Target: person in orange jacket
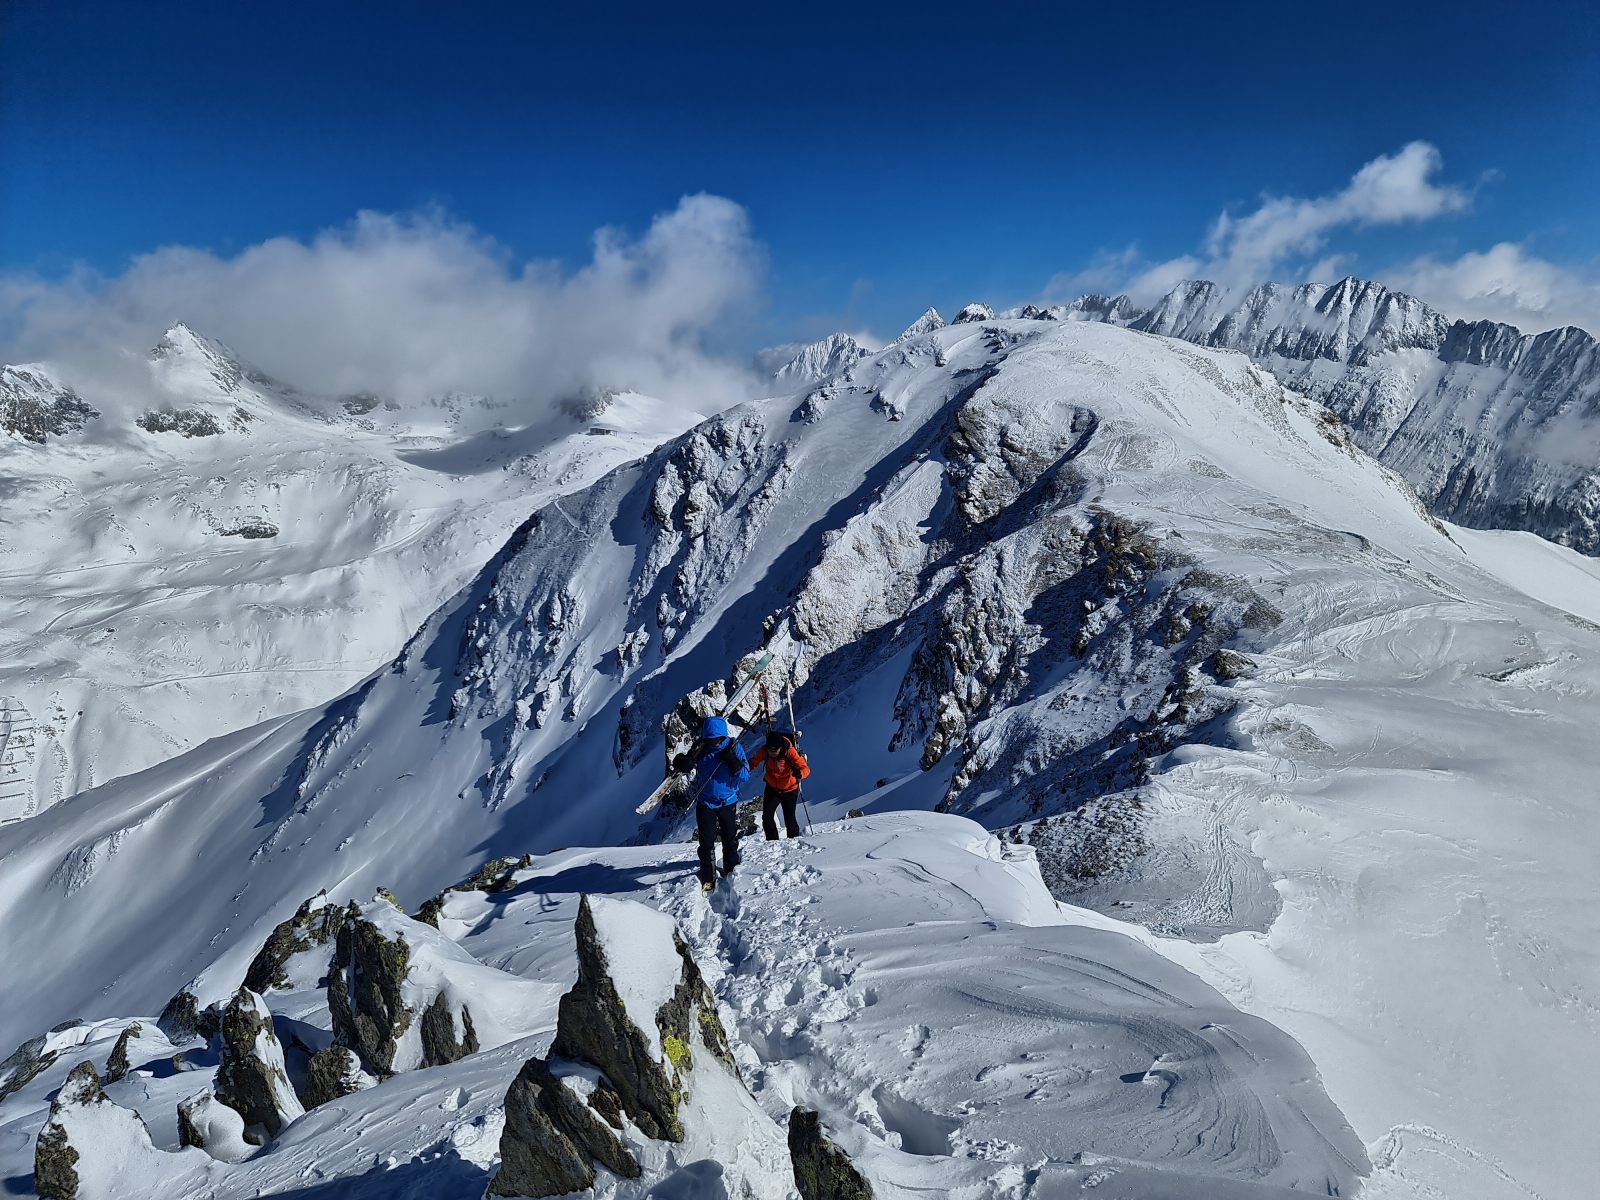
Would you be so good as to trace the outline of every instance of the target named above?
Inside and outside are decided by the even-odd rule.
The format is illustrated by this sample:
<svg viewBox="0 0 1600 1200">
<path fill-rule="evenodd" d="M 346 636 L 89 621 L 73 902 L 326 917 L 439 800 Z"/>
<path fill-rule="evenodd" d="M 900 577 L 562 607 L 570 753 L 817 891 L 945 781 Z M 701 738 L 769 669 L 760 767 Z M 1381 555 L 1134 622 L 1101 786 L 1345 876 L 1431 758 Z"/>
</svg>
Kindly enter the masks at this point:
<svg viewBox="0 0 1600 1200">
<path fill-rule="evenodd" d="M 789 838 L 798 837 L 801 831 L 797 810 L 801 781 L 809 776 L 810 768 L 805 756 L 798 750 L 793 734 L 779 730 L 769 730 L 765 744 L 750 759 L 751 770 L 765 766 L 765 788 L 763 798 L 763 828 L 767 840 L 778 840 L 779 835 L 775 819 L 776 810 L 781 806 Z"/>
</svg>

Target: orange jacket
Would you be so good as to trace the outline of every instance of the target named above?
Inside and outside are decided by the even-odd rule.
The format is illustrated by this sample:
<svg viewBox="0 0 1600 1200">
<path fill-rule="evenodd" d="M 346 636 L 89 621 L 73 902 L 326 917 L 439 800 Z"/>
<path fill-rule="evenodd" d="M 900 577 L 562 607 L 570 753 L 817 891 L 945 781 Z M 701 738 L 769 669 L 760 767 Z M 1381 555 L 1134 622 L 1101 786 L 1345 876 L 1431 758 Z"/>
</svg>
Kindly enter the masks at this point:
<svg viewBox="0 0 1600 1200">
<path fill-rule="evenodd" d="M 801 781 L 809 776 L 810 768 L 803 754 L 791 743 L 785 742 L 784 750 L 777 754 L 769 754 L 765 745 L 758 749 L 750 760 L 751 769 L 765 765 L 765 783 L 775 791 L 784 792 L 794 791 L 800 787 Z"/>
</svg>

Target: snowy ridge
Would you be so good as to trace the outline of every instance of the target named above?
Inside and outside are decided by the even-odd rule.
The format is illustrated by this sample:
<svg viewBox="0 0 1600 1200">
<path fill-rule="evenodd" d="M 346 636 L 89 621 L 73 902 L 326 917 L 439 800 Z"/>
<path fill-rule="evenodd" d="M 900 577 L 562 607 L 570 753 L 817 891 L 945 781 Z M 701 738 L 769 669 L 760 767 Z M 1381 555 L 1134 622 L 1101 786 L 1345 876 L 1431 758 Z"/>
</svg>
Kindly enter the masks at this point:
<svg viewBox="0 0 1600 1200">
<path fill-rule="evenodd" d="M 767 372 L 778 386 L 786 389 L 803 387 L 823 380 L 869 356 L 871 352 L 846 333 L 835 333 L 819 341 L 802 346 L 790 345 L 767 350 L 758 356 L 758 366 Z"/>
<path fill-rule="evenodd" d="M 1358 444 L 1401 473 L 1442 518 L 1475 527 L 1525 529 L 1591 554 L 1600 553 L 1600 474 L 1583 448 L 1600 441 L 1600 351 L 1592 334 L 1571 326 L 1527 336 L 1507 324 L 1450 320 L 1420 301 L 1369 281 L 1347 278 L 1335 284 L 1263 284 L 1238 294 L 1202 280 L 1181 284 L 1147 311 L 1122 298 L 1087 297 L 1049 313 L 1059 319 L 1104 321 L 1209 347 L 1239 350 L 1333 411 L 1349 425 Z"/>
<path fill-rule="evenodd" d="M 0 1038 L 18 1044 L 72 1014 L 95 1020 L 153 1011 L 193 977 L 203 1004 L 228 996 L 261 943 L 303 896 L 363 897 L 387 883 L 413 908 L 494 856 L 646 839 L 659 845 L 550 854 L 566 879 L 529 892 L 636 894 L 674 915 L 760 1062 L 744 1062 L 746 1081 L 825 1111 L 829 1133 L 870 1166 L 880 1148 L 914 1156 L 925 1174 L 979 1172 L 970 1195 L 1027 1195 L 1037 1169 L 1147 1197 L 1279 1184 L 1322 1194 L 1363 1169 L 1344 1137 L 1316 1118 L 1322 1147 L 1264 1097 L 1310 1075 L 1290 1043 L 1217 1003 L 1271 1021 L 1301 1043 L 1373 1163 L 1373 1195 L 1566 1195 L 1595 1169 L 1583 1092 L 1600 1067 L 1590 1007 L 1598 972 L 1585 922 L 1594 818 L 1583 783 L 1595 773 L 1600 598 L 1580 559 L 1548 544 L 1444 528 L 1395 474 L 1359 452 L 1338 420 L 1242 358 L 1093 323 L 999 319 L 932 329 L 896 343 L 808 392 L 732 410 L 535 513 L 472 583 L 427 621 L 396 660 L 330 706 L 242 731 L 0 832 L 0 919 L 27 974 L 10 984 Z M 819 823 L 864 808 L 868 818 L 817 834 L 819 881 L 793 871 L 802 849 L 750 846 L 750 870 L 706 916 L 688 878 L 661 879 L 649 863 L 688 864 L 669 815 L 641 828 L 632 808 L 661 777 L 660 716 L 764 641 L 779 653 L 771 686 L 790 684 L 814 773 L 806 797 Z M 887 1053 L 891 1020 L 904 1020 L 912 1056 L 916 1022 L 885 989 L 900 971 L 925 990 L 968 951 L 977 953 L 958 1002 L 1084 1057 L 1086 1038 L 1062 1047 L 1062 1024 L 1148 998 L 1196 1086 L 1162 1110 L 1170 1064 L 1114 1035 L 1097 1071 L 1039 1091 L 1020 1064 L 991 1074 L 1019 1141 L 960 1107 L 973 1088 L 959 1073 L 918 1075 L 840 1054 L 816 1077 L 796 1067 L 819 1042 Z M 449 894 L 439 926 L 493 969 L 553 981 L 563 970 L 505 898 Z M 1052 1117 L 1080 1089 L 1128 1087 L 1170 1120 L 1254 1133 L 1212 1141 L 1173 1134 L 1130 1155 L 1091 1113 Z M 1087 979 L 1067 963 L 1044 978 L 1005 972 L 1046 947 L 1011 926 L 1042 927 L 1054 904 L 1041 884 L 1138 925 L 1072 909 L 1067 923 L 1112 938 Z M 373 1120 L 355 1136 L 326 1108 L 292 1125 L 287 1138 L 346 1138 L 357 1157 L 438 1098 L 404 1075 L 360 1094 Z M 471 1117 L 429 1117 L 423 1128 L 480 1158 L 492 1107 L 521 1062 L 501 1047 L 447 1065 L 488 1094 Z M 985 882 L 931 865 L 944 849 L 857 842 L 903 820 L 936 840 L 987 839 L 956 817 L 888 814 L 938 806 L 971 814 L 1015 848 L 971 849 Z M 1261 1047 L 1238 1058 L 1173 1012 L 1188 1007 Z M 912 897 L 875 928 L 861 896 L 877 887 Z M 823 888 L 831 869 L 840 889 L 815 928 L 796 899 Z M 1024 863 L 1031 877 L 1017 906 L 986 897 Z M 805 998 L 826 989 L 824 1026 L 800 1038 Z M 916 1181 L 913 1165 L 894 1157 L 875 1179 Z M 861 1087 L 833 1096 L 823 1081 L 853 1072 Z M 1004 1004 L 973 989 L 1005 975 Z M 1050 991 L 1066 975 L 1078 1016 Z"/>
<path fill-rule="evenodd" d="M 767 1159 L 793 1104 L 815 1108 L 884 1200 L 941 1194 L 1015 1200 L 1036 1194 L 1234 1200 L 1349 1192 L 1366 1165 L 1362 1147 L 1322 1093 L 1298 1046 L 1136 942 L 1050 900 L 1031 861 L 960 818 L 901 813 L 827 828 L 794 844 L 751 846 L 748 876 L 708 899 L 696 887 L 685 846 L 555 852 L 516 872 L 506 892 L 452 892 L 438 918 L 462 960 L 527 992 L 519 1014 L 530 1035 L 423 1072 L 404 1072 L 293 1119 L 270 1145 L 236 1165 L 178 1149 L 176 1105 L 211 1084 L 213 1058 L 206 1048 L 152 1034 L 133 1042 L 127 1076 L 106 1086 L 98 1121 L 150 1130 L 128 1153 L 115 1142 L 82 1141 L 87 1199 L 160 1197 L 200 1186 L 221 1200 L 317 1185 L 351 1195 L 479 1195 L 496 1168 L 507 1090 L 524 1060 L 548 1052 L 559 994 L 572 982 L 573 922 L 581 893 L 611 889 L 601 904 L 624 917 L 638 900 L 681 930 L 714 991 L 744 1088 L 709 1062 L 694 1069 L 681 1148 L 623 1133 L 645 1171 L 636 1183 L 601 1172 L 597 1197 L 698 1196 L 719 1174 L 763 1179 L 770 1197 L 793 1195 Z M 104 1073 L 126 1019 L 77 1029 L 73 1043 L 0 1107 L 0 1162 L 11 1177 L 27 1177 L 49 1098 L 77 1061 Z M 329 1037 L 316 988 L 271 994 L 278 1029 L 313 1045 Z M 624 964 L 648 990 L 661 972 L 643 961 Z M 628 925 L 613 934 L 640 946 L 660 931 Z M 98 1175 L 105 1154 L 123 1171 L 114 1189 Z M 182 1049 L 185 1069 L 165 1069 Z"/>
<path fill-rule="evenodd" d="M 0 823 L 31 815 L 84 789 L 154 764 L 212 737 L 329 700 L 390 657 L 436 605 L 464 583 L 529 511 L 675 435 L 700 415 L 625 393 L 583 426 L 565 417 L 522 428 L 506 423 L 513 413 L 478 399 L 403 410 L 363 397 L 339 403 L 302 396 L 241 362 L 226 347 L 178 324 L 151 353 L 153 402 L 79 419 L 88 406 L 42 367 L 0 369 L 0 424 L 21 400 L 43 398 L 14 436 L 0 439 L 0 465 L 11 484 L 0 534 Z"/>
</svg>

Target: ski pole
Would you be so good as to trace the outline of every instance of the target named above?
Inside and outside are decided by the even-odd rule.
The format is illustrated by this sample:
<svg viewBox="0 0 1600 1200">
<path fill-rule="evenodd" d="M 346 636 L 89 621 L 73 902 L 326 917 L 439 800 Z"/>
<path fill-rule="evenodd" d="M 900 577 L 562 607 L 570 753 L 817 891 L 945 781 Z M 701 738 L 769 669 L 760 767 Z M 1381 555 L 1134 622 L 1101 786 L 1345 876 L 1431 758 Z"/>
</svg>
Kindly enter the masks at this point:
<svg viewBox="0 0 1600 1200">
<path fill-rule="evenodd" d="M 790 718 L 790 726 L 796 745 L 801 737 L 795 720 L 792 699 L 792 687 L 786 695 L 786 701 Z M 797 788 L 802 808 L 805 813 L 807 830 L 808 835 L 814 834 L 813 823 L 809 811 L 809 806 L 804 797 L 803 784 Z"/>
</svg>

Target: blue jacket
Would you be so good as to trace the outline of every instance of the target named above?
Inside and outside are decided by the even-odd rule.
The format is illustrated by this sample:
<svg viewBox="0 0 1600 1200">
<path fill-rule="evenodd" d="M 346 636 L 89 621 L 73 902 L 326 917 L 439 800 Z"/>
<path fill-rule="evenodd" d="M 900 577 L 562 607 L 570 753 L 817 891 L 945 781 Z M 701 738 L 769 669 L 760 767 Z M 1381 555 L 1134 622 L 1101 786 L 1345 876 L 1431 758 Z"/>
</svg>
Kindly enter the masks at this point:
<svg viewBox="0 0 1600 1200">
<path fill-rule="evenodd" d="M 723 738 L 719 742 L 707 744 L 695 757 L 689 791 L 699 804 L 712 808 L 719 808 L 738 803 L 740 798 L 740 786 L 751 778 L 748 759 L 743 748 L 729 738 Z M 738 771 L 731 770 L 724 758 L 730 746 L 739 764 Z"/>
</svg>

